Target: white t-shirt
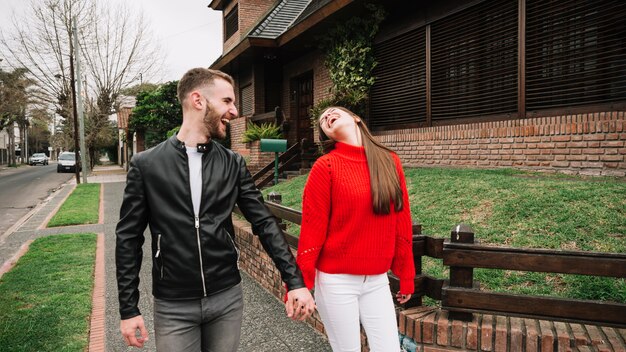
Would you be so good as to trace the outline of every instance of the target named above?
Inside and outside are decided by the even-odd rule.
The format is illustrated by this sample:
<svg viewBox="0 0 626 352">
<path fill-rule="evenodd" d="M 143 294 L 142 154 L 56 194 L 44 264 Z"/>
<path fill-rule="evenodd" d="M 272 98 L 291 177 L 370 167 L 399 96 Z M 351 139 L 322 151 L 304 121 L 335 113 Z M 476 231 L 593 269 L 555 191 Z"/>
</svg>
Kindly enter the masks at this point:
<svg viewBox="0 0 626 352">
<path fill-rule="evenodd" d="M 195 215 L 198 216 L 201 199 L 202 183 L 202 159 L 203 153 L 198 152 L 196 147 L 186 147 L 186 151 L 188 156 L 189 163 L 190 185 L 193 206 Z"/>
</svg>

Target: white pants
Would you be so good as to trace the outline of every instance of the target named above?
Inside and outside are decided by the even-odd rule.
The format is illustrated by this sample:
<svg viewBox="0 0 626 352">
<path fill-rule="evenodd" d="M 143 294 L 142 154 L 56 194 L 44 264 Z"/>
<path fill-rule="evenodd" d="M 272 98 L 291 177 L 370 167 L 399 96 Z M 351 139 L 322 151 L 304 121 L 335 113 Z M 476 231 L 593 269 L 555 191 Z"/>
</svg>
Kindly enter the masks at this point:
<svg viewBox="0 0 626 352">
<path fill-rule="evenodd" d="M 400 347 L 394 305 L 389 286 L 387 274 L 369 275 L 329 274 L 317 270 L 315 285 L 315 299 L 318 310 L 324 324 L 328 338 L 334 352 L 361 352 L 360 326 L 359 322 L 364 326 L 371 352 L 400 352 Z"/>
</svg>

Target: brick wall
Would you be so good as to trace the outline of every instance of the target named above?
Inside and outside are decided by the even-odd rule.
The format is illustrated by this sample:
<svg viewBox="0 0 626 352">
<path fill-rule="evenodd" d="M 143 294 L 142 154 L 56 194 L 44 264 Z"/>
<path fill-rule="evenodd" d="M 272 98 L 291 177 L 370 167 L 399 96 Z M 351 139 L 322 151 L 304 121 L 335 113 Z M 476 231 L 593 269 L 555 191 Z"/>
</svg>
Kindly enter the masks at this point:
<svg viewBox="0 0 626 352">
<path fill-rule="evenodd" d="M 262 0 L 241 0 L 237 1 L 232 1 L 223 11 L 223 18 L 228 15 L 234 6 L 238 4 L 238 31 L 226 40 L 223 45 L 223 53 L 226 54 L 236 46 L 248 33 L 267 13 L 274 4 L 274 1 Z"/>
<path fill-rule="evenodd" d="M 231 145 L 231 149 L 236 152 L 245 156 L 249 155 L 249 150 L 246 145 L 246 143 L 241 142 L 244 133 L 246 129 L 246 123 L 247 119 L 243 117 L 239 117 L 230 121 L 230 129 Z"/>
<path fill-rule="evenodd" d="M 430 307 L 417 307 L 399 312 L 398 323 L 403 345 L 407 351 L 505 351 L 622 351 L 626 351 L 626 346 L 623 339 L 626 334 L 626 329 L 601 326 L 491 315 L 485 314 L 474 314 L 473 320 L 469 322 L 448 319 L 448 311 Z"/>
<path fill-rule="evenodd" d="M 260 152 L 260 141 L 249 142 L 249 155 L 250 159 L 247 166 L 251 174 L 255 173 L 267 165 L 275 160 L 275 153 L 271 152 Z"/>
<path fill-rule="evenodd" d="M 531 118 L 526 119 L 400 130 L 377 133 L 381 142 L 398 152 L 405 166 L 463 166 L 492 168 L 507 167 L 572 174 L 591 175 L 626 176 L 626 146 L 625 113 L 621 111 Z"/>
<path fill-rule="evenodd" d="M 261 20 L 274 5 L 276 1 L 260 0 L 239 0 L 239 32 L 242 40 L 248 32 Z"/>
</svg>

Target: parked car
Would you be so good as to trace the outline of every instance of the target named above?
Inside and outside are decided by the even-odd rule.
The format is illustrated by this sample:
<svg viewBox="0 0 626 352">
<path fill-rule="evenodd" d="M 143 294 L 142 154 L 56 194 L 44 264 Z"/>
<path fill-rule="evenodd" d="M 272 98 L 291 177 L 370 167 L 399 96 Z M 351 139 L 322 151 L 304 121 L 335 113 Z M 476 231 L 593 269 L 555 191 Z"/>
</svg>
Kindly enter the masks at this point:
<svg viewBox="0 0 626 352">
<path fill-rule="evenodd" d="M 44 165 L 48 165 L 48 158 L 45 153 L 34 153 L 29 159 L 29 164 L 31 165 L 35 165 L 39 164 Z"/>
<path fill-rule="evenodd" d="M 75 157 L 75 152 L 63 152 L 58 156 L 57 173 L 66 172 L 74 172 L 77 164 Z M 78 163 L 79 167 L 79 171 L 81 170 L 80 161 Z"/>
</svg>

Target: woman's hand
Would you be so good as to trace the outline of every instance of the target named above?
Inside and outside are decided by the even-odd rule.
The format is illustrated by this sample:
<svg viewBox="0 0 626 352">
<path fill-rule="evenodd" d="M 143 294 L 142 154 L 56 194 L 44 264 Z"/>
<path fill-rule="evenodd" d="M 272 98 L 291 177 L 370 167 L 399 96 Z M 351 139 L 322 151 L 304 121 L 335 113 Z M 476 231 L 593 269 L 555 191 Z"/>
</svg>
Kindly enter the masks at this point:
<svg viewBox="0 0 626 352">
<path fill-rule="evenodd" d="M 396 294 L 396 298 L 398 302 L 398 303 L 403 304 L 407 302 L 411 297 L 413 295 L 409 294 L 402 294 L 398 291 Z"/>
</svg>

